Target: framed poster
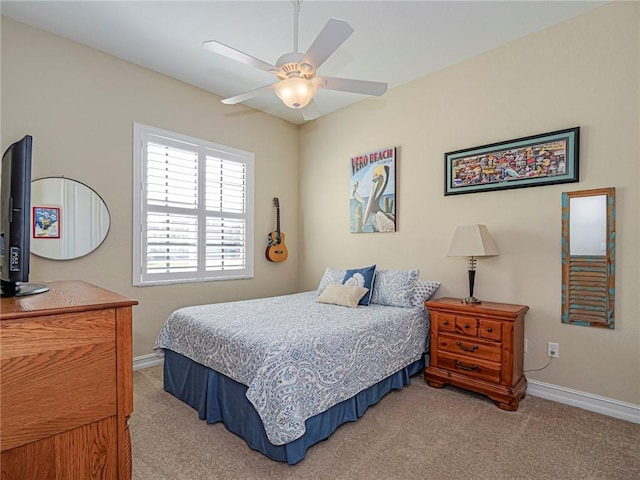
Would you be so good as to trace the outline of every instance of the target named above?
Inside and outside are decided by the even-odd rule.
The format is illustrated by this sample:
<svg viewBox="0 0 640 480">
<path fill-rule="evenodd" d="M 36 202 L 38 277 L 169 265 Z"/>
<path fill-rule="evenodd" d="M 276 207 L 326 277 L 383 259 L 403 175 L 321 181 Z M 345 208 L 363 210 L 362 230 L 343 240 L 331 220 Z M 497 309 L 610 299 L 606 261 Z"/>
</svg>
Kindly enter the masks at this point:
<svg viewBox="0 0 640 480">
<path fill-rule="evenodd" d="M 444 195 L 450 195 L 553 184 L 579 182 L 579 126 L 569 129 L 563 130 L 450 152 L 445 154 L 445 186 Z"/>
<path fill-rule="evenodd" d="M 391 232 L 395 232 L 397 227 L 396 208 L 396 147 L 391 147 L 351 157 L 350 168 L 350 233 Z"/>
<path fill-rule="evenodd" d="M 60 238 L 60 213 L 61 209 L 59 207 L 43 206 L 33 206 L 32 210 L 33 234 L 33 238 L 52 239 Z"/>
</svg>

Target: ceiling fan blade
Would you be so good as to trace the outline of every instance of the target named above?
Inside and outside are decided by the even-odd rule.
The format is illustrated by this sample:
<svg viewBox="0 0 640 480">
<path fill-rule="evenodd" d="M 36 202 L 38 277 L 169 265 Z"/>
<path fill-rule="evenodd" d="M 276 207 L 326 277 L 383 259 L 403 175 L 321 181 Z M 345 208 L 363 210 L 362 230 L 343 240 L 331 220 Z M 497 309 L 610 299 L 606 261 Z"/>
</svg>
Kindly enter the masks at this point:
<svg viewBox="0 0 640 480">
<path fill-rule="evenodd" d="M 320 78 L 326 82 L 322 87 L 326 89 L 342 91 L 362 94 L 379 96 L 383 94 L 387 91 L 387 84 L 380 82 L 357 80 L 323 76 Z"/>
<path fill-rule="evenodd" d="M 275 66 L 226 45 L 214 40 L 203 42 L 203 48 L 215 53 L 219 54 L 237 61 L 254 67 L 265 71 L 270 72 L 277 70 Z"/>
<path fill-rule="evenodd" d="M 330 18 L 329 20 L 307 51 L 302 59 L 299 63 L 307 63 L 316 69 L 355 31 L 346 21 L 333 18 Z"/>
<path fill-rule="evenodd" d="M 321 113 L 316 104 L 314 100 L 312 99 L 307 106 L 300 110 L 304 119 L 304 120 L 308 121 L 313 120 L 321 116 Z"/>
<path fill-rule="evenodd" d="M 235 104 L 240 103 L 273 90 L 273 84 L 269 84 L 233 97 L 226 98 L 222 100 L 222 103 L 229 104 Z"/>
</svg>

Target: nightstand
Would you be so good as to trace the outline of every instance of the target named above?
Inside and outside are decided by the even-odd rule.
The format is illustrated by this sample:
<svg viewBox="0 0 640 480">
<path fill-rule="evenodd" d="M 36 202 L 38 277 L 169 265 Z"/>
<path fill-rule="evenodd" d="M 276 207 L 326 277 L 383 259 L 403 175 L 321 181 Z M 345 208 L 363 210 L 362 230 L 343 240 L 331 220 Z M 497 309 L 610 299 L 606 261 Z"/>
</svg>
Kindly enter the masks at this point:
<svg viewBox="0 0 640 480">
<path fill-rule="evenodd" d="M 519 400 L 525 396 L 527 383 L 523 373 L 524 333 L 524 319 L 529 306 L 491 302 L 483 302 L 479 304 L 465 304 L 455 298 L 442 298 L 425 303 L 431 317 L 430 352 L 429 366 L 425 369 L 424 376 L 429 386 L 440 389 L 449 384 L 484 394 L 493 400 L 499 408 L 512 411 L 517 410 Z"/>
</svg>

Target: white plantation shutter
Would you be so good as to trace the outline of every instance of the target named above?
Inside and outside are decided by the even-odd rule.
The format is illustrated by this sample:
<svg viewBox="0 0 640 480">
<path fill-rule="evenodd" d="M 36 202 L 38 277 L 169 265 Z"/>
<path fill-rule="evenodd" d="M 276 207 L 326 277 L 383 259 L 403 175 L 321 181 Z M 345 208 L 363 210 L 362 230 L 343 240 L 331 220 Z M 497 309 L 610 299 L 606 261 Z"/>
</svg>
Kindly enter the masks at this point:
<svg viewBox="0 0 640 480">
<path fill-rule="evenodd" d="M 134 160 L 135 166 L 134 185 L 134 285 L 243 278 L 253 277 L 253 154 L 232 148 L 134 123 Z"/>
</svg>

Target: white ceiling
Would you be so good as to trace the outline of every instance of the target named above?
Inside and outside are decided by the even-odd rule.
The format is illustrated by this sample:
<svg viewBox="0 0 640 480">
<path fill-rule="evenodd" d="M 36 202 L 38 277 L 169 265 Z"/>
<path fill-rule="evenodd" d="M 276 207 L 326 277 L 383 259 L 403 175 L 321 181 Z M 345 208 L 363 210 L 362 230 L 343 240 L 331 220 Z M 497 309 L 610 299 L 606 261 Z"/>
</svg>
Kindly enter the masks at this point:
<svg viewBox="0 0 640 480">
<path fill-rule="evenodd" d="M 216 40 L 272 64 L 283 54 L 293 50 L 293 5 L 290 1 L 13 1 L 1 0 L 0 13 L 16 20 L 70 39 L 204 89 L 225 98 L 275 82 L 273 75 L 202 49 L 202 41 Z M 299 15 L 299 50 L 305 51 L 330 17 L 346 20 L 356 31 L 319 69 L 319 75 L 385 82 L 392 88 L 585 12 L 606 3 L 601 1 L 348 1 L 304 0 Z M 300 113 L 283 105 L 273 91 L 249 101 L 247 105 L 296 124 L 305 123 Z M 339 91 L 320 90 L 315 99 L 323 115 L 368 97 Z"/>
</svg>

